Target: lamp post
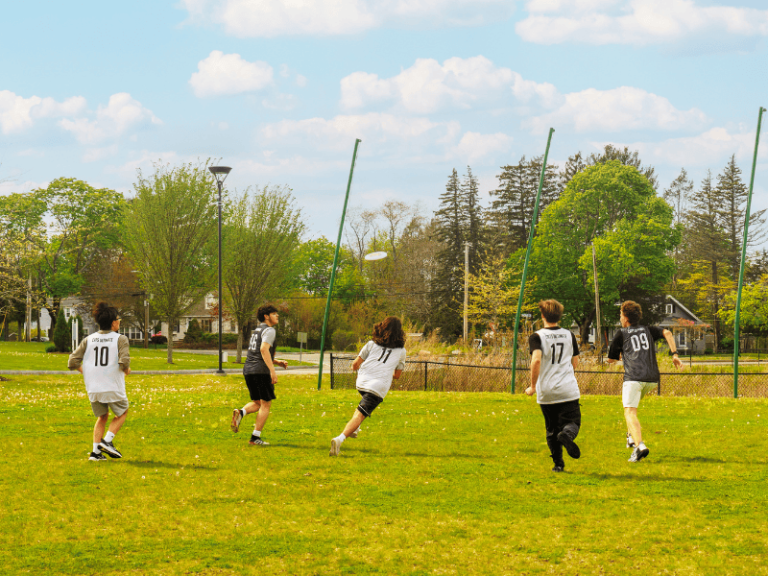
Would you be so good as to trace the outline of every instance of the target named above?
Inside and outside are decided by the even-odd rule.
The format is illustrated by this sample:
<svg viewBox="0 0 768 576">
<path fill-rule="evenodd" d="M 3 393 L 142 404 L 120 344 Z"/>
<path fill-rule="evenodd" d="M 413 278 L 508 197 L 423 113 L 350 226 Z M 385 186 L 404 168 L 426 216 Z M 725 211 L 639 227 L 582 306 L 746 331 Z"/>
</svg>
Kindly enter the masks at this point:
<svg viewBox="0 0 768 576">
<path fill-rule="evenodd" d="M 596 265 L 596 255 L 594 242 L 590 242 L 589 245 L 591 246 L 593 265 L 593 276 L 595 291 L 596 320 L 595 349 L 598 358 L 602 358 L 602 345 L 601 322 L 601 318 L 600 301 L 598 281 Z"/>
<path fill-rule="evenodd" d="M 222 186 L 231 170 L 231 167 L 221 166 L 210 166 L 209 170 L 214 176 L 216 180 L 218 188 L 218 354 L 219 366 L 217 374 L 226 374 L 222 368 L 222 310 L 223 306 L 222 289 L 222 221 L 221 217 L 222 205 Z"/>
</svg>

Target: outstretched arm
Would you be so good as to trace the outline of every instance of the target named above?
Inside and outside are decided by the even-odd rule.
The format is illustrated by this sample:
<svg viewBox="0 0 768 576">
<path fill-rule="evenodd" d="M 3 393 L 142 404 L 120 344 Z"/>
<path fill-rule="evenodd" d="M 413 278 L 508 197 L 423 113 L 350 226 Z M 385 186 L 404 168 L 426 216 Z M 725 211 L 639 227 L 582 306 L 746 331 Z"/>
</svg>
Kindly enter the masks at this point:
<svg viewBox="0 0 768 576">
<path fill-rule="evenodd" d="M 677 348 L 676 344 L 674 340 L 674 336 L 670 330 L 664 329 L 663 331 L 663 335 L 669 346 L 670 351 L 674 354 L 673 357 L 673 363 L 676 368 L 682 368 L 682 362 L 677 355 Z"/>
</svg>

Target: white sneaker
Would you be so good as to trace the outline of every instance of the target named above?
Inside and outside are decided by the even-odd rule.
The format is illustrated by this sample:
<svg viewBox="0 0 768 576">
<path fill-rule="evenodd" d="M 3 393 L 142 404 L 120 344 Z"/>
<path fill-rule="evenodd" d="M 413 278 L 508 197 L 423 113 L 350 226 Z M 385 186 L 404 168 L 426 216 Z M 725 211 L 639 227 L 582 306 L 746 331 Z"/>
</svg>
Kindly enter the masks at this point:
<svg viewBox="0 0 768 576">
<path fill-rule="evenodd" d="M 643 449 L 636 447 L 633 451 L 628 461 L 633 463 L 638 462 L 647 457 L 649 453 L 649 449 L 647 447 Z"/>
<path fill-rule="evenodd" d="M 239 431 L 239 426 L 241 422 L 243 417 L 240 409 L 234 409 L 233 412 L 231 424 L 231 429 L 234 433 Z"/>
<path fill-rule="evenodd" d="M 357 438 L 359 433 L 361 430 L 359 427 L 358 429 L 352 432 L 348 437 L 349 438 Z"/>
<path fill-rule="evenodd" d="M 340 453 L 341 444 L 343 444 L 337 438 L 333 438 L 331 442 L 331 446 L 329 455 L 332 456 L 338 456 Z"/>
</svg>

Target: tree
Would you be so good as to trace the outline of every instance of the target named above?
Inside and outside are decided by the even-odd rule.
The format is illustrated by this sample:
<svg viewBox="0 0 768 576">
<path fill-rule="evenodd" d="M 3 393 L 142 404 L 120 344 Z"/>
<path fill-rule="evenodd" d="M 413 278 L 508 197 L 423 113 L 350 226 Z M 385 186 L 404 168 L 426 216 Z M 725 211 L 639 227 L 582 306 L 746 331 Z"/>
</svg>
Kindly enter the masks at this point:
<svg viewBox="0 0 768 576">
<path fill-rule="evenodd" d="M 561 193 L 573 177 L 587 167 L 581 152 L 580 151 L 569 157 L 559 175 L 559 188 Z"/>
<path fill-rule="evenodd" d="M 56 351 L 59 352 L 70 352 L 71 336 L 71 329 L 66 320 L 63 309 L 59 308 L 57 315 L 57 321 L 53 333 L 53 339 Z"/>
<path fill-rule="evenodd" d="M 751 333 L 762 336 L 768 334 L 768 273 L 757 281 L 743 287 L 741 302 L 740 329 L 743 334 Z M 736 300 L 736 291 L 732 290 L 726 297 L 729 306 L 721 312 L 723 321 L 731 326 L 735 324 Z"/>
<path fill-rule="evenodd" d="M 226 288 L 225 303 L 238 324 L 237 362 L 241 362 L 243 341 L 247 323 L 264 301 L 289 289 L 295 273 L 295 262 L 301 236 L 305 228 L 300 209 L 296 209 L 290 189 L 286 187 L 265 187 L 260 191 L 247 190 L 244 194 L 233 202 L 227 222 L 225 238 L 224 279 Z"/>
<path fill-rule="evenodd" d="M 582 342 L 586 342 L 590 326 L 596 314 L 593 280 L 592 241 L 595 245 L 601 301 L 610 304 L 601 314 L 605 319 L 614 319 L 619 315 L 612 303 L 630 297 L 644 304 L 644 318 L 652 320 L 654 311 L 653 301 L 674 273 L 674 262 L 668 254 L 679 243 L 680 233 L 674 225 L 671 207 L 656 195 L 650 183 L 637 169 L 614 160 L 592 166 L 574 176 L 560 198 L 545 209 L 538 227 L 531 257 L 528 278 L 536 284 L 531 294 L 536 299 L 556 298 L 565 305 L 566 319 L 572 320 L 580 326 Z M 509 265 L 519 268 L 521 259 L 513 256 Z"/>
<path fill-rule="evenodd" d="M 692 181 L 688 179 L 687 171 L 683 167 L 680 173 L 671 184 L 669 188 L 665 189 L 662 197 L 673 207 L 675 223 L 682 228 L 684 224 L 686 213 L 688 199 L 692 193 L 694 185 Z M 681 266 L 681 246 L 675 248 L 674 256 L 676 272 L 672 280 L 672 287 L 676 286 L 677 272 Z M 683 235 L 682 244 L 687 243 L 687 237 Z"/>
<path fill-rule="evenodd" d="M 53 310 L 58 310 L 62 298 L 78 293 L 84 281 L 83 275 L 93 263 L 100 250 L 113 246 L 118 242 L 125 201 L 121 193 L 106 188 L 96 189 L 85 182 L 74 178 L 57 178 L 45 188 L 33 191 L 34 198 L 46 207 L 46 216 L 52 220 L 49 237 L 40 246 L 42 254 L 41 285 L 53 300 Z"/>
<path fill-rule="evenodd" d="M 483 224 L 483 211 L 479 199 L 479 189 L 478 180 L 473 174 L 470 166 L 467 166 L 467 172 L 462 183 L 462 201 L 465 213 L 467 218 L 465 224 L 466 229 L 465 236 L 466 240 L 469 244 L 469 267 L 470 273 L 477 273 L 480 266 L 480 260 L 479 255 L 484 251 L 485 243 L 485 228 Z"/>
<path fill-rule="evenodd" d="M 520 285 L 519 279 L 515 277 L 514 271 L 507 266 L 506 258 L 502 255 L 498 254 L 485 260 L 484 265 L 476 274 L 471 274 L 469 278 L 470 297 L 468 307 L 468 317 L 473 322 L 485 324 L 493 323 L 499 328 L 516 314 Z M 531 291 L 533 283 L 527 282 L 525 291 Z"/>
<path fill-rule="evenodd" d="M 207 162 L 194 165 L 190 163 L 177 166 L 155 164 L 155 173 L 146 178 L 139 170 L 137 182 L 133 185 L 137 196 L 128 203 L 126 214 L 125 241 L 126 249 L 139 277 L 142 288 L 151 294 L 155 311 L 169 323 L 167 362 L 173 363 L 173 328 L 177 320 L 207 293 L 213 285 L 217 270 L 216 244 L 217 218 L 215 181 L 208 171 Z"/>
<path fill-rule="evenodd" d="M 626 146 L 622 149 L 616 147 L 611 144 L 607 144 L 602 153 L 594 153 L 589 156 L 587 160 L 587 165 L 606 164 L 604 163 L 614 160 L 618 160 L 622 165 L 635 167 L 639 172 L 645 176 L 655 191 L 658 187 L 658 181 L 655 174 L 655 169 L 651 166 L 643 167 L 637 151 L 630 151 Z"/>
<path fill-rule="evenodd" d="M 536 157 L 529 161 L 523 156 L 518 164 L 502 167 L 502 173 L 498 175 L 499 189 L 490 192 L 493 199 L 489 212 L 489 218 L 493 231 L 493 251 L 507 256 L 528 243 L 541 173 L 543 157 Z M 549 165 L 546 171 L 541 196 L 539 210 L 540 215 L 559 195 L 558 176 L 555 166 Z"/>
</svg>

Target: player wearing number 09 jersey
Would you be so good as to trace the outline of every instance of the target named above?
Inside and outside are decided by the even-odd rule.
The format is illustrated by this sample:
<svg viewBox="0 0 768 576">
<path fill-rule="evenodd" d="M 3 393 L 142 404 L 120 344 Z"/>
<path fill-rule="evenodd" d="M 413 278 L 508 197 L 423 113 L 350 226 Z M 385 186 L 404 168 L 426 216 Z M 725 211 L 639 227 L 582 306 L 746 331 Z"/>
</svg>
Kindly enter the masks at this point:
<svg viewBox="0 0 768 576">
<path fill-rule="evenodd" d="M 575 336 L 569 330 L 561 328 L 558 324 L 563 315 L 564 307 L 558 301 L 550 299 L 538 303 L 544 328 L 532 334 L 528 342 L 532 356 L 531 365 L 531 385 L 525 391 L 529 396 L 535 394 L 545 419 L 546 439 L 554 465 L 553 471 L 560 472 L 564 471 L 563 446 L 571 458 L 578 459 L 581 453 L 575 441 L 581 427 L 580 393 L 574 371 L 579 361 L 579 351 Z"/>
<path fill-rule="evenodd" d="M 637 414 L 637 410 L 641 399 L 658 385 L 660 375 L 657 363 L 655 342 L 663 338 L 667 341 L 676 369 L 683 365 L 678 357 L 673 334 L 668 330 L 653 326 L 642 326 L 638 324 L 642 316 L 642 307 L 634 301 L 625 301 L 621 307 L 620 321 L 622 327 L 615 335 L 610 345 L 607 362 L 612 363 L 623 357 L 624 371 L 624 379 L 622 397 L 625 418 L 627 425 L 627 448 L 634 448 L 628 462 L 638 462 L 649 455 L 649 451 L 642 438 L 641 427 Z"/>
<path fill-rule="evenodd" d="M 362 398 L 353 416 L 340 435 L 331 441 L 330 456 L 338 456 L 342 442 L 349 437 L 357 438 L 361 424 L 366 417 L 370 417 L 375 408 L 383 401 L 391 386 L 393 378 L 398 379 L 405 367 L 406 351 L 404 347 L 405 337 L 400 320 L 391 316 L 374 326 L 372 339 L 362 349 L 353 363 L 352 370 L 357 371 L 356 387 Z"/>
<path fill-rule="evenodd" d="M 100 330 L 86 337 L 69 357 L 68 366 L 69 370 L 78 370 L 83 374 L 86 388 L 93 412 L 97 419 L 93 430 L 93 449 L 88 458 L 92 461 L 106 461 L 105 453 L 113 458 L 121 458 L 122 455 L 113 444 L 113 439 L 126 420 L 129 405 L 125 388 L 125 376 L 130 374 L 130 351 L 128 338 L 124 335 L 119 334 L 120 320 L 117 309 L 101 302 L 94 307 L 93 316 Z M 106 435 L 104 434 L 110 408 L 114 415 Z"/>
</svg>

